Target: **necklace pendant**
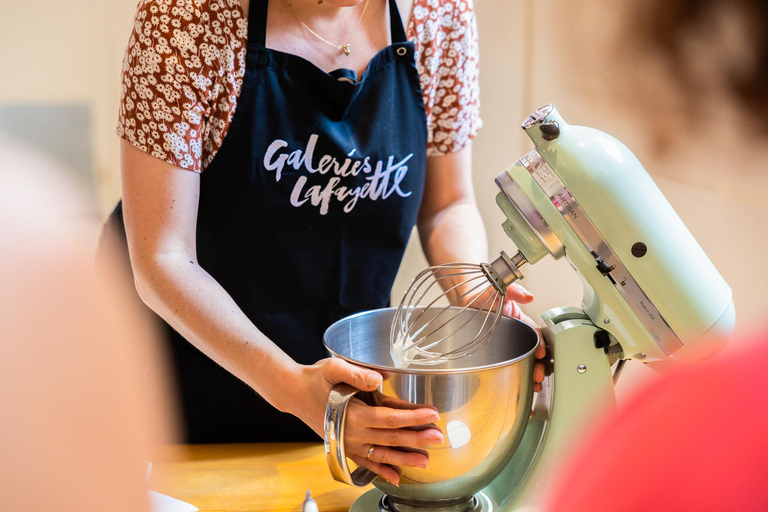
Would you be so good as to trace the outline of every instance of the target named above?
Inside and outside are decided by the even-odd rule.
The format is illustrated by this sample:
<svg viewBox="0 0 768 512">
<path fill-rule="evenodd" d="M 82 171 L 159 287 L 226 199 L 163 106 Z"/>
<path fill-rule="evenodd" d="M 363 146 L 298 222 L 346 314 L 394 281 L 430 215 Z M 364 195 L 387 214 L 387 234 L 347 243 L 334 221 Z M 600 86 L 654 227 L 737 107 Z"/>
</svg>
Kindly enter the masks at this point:
<svg viewBox="0 0 768 512">
<path fill-rule="evenodd" d="M 341 49 L 345 55 L 349 56 L 351 51 L 350 49 L 351 43 L 347 43 L 341 47 Z"/>
</svg>

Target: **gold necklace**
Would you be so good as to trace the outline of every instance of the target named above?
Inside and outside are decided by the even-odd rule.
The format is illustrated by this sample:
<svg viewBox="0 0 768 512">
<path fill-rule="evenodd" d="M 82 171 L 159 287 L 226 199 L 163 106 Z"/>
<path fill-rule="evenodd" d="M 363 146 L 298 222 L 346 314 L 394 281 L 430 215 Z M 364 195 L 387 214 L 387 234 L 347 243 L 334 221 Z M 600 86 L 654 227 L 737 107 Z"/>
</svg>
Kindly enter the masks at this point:
<svg viewBox="0 0 768 512">
<path fill-rule="evenodd" d="M 307 30 L 318 39 L 331 46 L 341 51 L 348 56 L 351 52 L 351 43 L 347 43 L 342 45 L 339 45 L 327 40 L 318 34 L 302 21 L 295 13 L 287 0 L 282 0 L 293 17 Z M 370 0 L 366 0 L 363 10 L 358 21 L 358 30 L 361 25 L 364 16 L 367 10 Z"/>
</svg>

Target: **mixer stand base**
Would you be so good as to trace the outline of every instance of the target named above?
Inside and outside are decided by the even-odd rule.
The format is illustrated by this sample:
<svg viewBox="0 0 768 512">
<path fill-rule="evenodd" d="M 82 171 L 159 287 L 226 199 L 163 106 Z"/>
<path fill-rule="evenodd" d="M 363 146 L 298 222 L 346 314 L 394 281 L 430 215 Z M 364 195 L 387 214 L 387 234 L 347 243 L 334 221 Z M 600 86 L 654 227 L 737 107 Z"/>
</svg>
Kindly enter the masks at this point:
<svg viewBox="0 0 768 512">
<path fill-rule="evenodd" d="M 486 493 L 482 492 L 475 495 L 467 502 L 446 504 L 438 502 L 431 504 L 427 502 L 422 502 L 412 505 L 394 502 L 386 494 L 375 488 L 366 493 L 357 500 L 350 509 L 350 512 L 412 512 L 416 511 L 433 512 L 498 512 L 500 509 Z"/>
</svg>

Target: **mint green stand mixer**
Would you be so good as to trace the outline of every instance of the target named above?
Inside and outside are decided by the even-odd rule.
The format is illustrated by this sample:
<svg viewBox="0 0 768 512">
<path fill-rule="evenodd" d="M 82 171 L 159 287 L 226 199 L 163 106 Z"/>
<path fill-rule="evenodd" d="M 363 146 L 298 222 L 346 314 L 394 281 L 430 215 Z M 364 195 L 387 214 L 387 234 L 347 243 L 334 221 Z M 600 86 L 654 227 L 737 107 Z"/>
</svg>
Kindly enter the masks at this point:
<svg viewBox="0 0 768 512">
<path fill-rule="evenodd" d="M 521 125 L 536 147 L 495 178 L 501 191 L 495 199 L 507 218 L 502 227 L 520 252 L 511 258 L 504 255 L 486 268 L 514 261 L 503 287 L 522 276 L 526 264 L 534 264 L 547 255 L 568 261 L 585 284 L 582 306 L 555 308 L 542 315 L 542 331 L 548 350 L 550 373 L 543 390 L 534 397 L 531 417 L 515 425 L 519 436 L 502 462 L 489 469 L 480 489 L 466 490 L 459 475 L 435 492 L 426 479 L 404 473 L 400 488 L 375 480 L 376 488 L 363 495 L 350 509 L 355 512 L 430 510 L 437 512 L 485 512 L 535 507 L 543 502 L 552 472 L 570 452 L 569 446 L 582 437 L 599 411 L 615 410 L 614 380 L 628 358 L 665 366 L 679 360 L 692 360 L 717 351 L 732 332 L 735 318 L 731 290 L 634 155 L 617 139 L 594 129 L 566 124 L 552 105 L 545 105 L 530 115 Z M 416 368 L 393 388 L 381 391 L 417 403 L 429 403 L 417 398 L 417 379 L 432 379 L 433 390 L 437 376 Z M 343 426 L 344 417 L 335 409 L 326 416 L 326 449 L 334 478 L 352 483 L 338 474 L 339 461 L 332 426 Z M 340 354 L 326 334 L 326 344 L 333 353 L 365 366 L 365 358 Z M 519 383 L 522 406 L 529 407 L 532 387 Z M 522 379 L 529 379 L 531 364 L 527 365 Z M 523 359 L 533 360 L 528 346 Z M 355 478 L 355 484 L 365 483 L 366 479 Z M 489 343 L 506 343 L 494 337 Z M 437 425 L 444 430 L 451 425 Z"/>
</svg>

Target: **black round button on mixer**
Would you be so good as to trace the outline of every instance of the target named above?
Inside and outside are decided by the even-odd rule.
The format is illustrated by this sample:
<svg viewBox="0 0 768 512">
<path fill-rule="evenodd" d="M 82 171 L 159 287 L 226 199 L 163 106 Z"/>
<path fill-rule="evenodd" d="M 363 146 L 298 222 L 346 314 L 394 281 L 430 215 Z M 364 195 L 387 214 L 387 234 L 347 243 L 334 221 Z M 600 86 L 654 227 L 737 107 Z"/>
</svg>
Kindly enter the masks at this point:
<svg viewBox="0 0 768 512">
<path fill-rule="evenodd" d="M 644 243 L 640 242 L 638 242 L 632 245 L 631 251 L 632 255 L 638 258 L 643 257 L 647 252 L 647 247 Z"/>
<path fill-rule="evenodd" d="M 547 141 L 551 141 L 557 139 L 560 134 L 559 124 L 555 121 L 549 121 L 540 124 L 540 129 L 542 133 L 542 138 Z"/>
</svg>

